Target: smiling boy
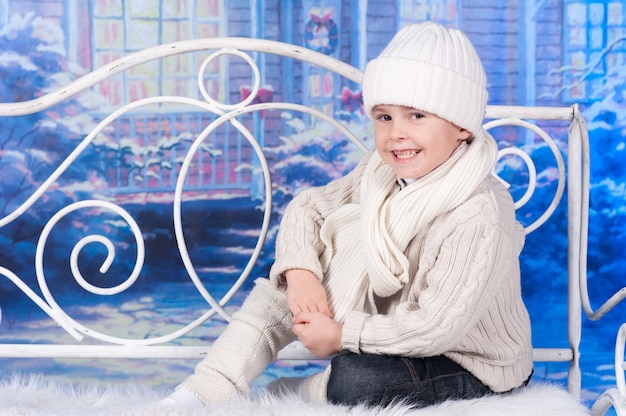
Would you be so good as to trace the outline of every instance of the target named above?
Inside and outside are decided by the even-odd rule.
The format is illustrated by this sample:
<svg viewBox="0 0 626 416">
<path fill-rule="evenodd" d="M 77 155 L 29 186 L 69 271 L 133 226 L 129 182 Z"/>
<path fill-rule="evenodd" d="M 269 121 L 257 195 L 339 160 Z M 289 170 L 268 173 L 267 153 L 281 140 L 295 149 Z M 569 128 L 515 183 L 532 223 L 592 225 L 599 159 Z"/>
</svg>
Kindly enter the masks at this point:
<svg viewBox="0 0 626 416">
<path fill-rule="evenodd" d="M 399 178 L 408 179 L 419 179 L 446 161 L 459 145 L 470 137 L 470 132 L 434 115 L 419 111 L 413 108 L 393 105 L 377 105 L 371 113 L 374 120 L 376 150 L 384 161 L 395 171 Z"/>
<path fill-rule="evenodd" d="M 314 355 L 333 357 L 329 368 L 300 382 L 278 382 L 272 387 L 294 391 L 309 400 L 327 400 L 337 404 L 385 406 L 399 399 L 421 407 L 451 399 L 464 399 L 505 392 L 526 384 L 532 372 L 530 322 L 521 297 L 519 255 L 524 243 L 524 230 L 516 220 L 512 198 L 492 173 L 497 156 L 497 144 L 482 127 L 487 99 L 486 77 L 478 55 L 464 33 L 428 22 L 403 28 L 377 58 L 367 65 L 363 85 L 364 108 L 374 123 L 376 150 L 367 154 L 353 171 L 328 185 L 303 191 L 287 206 L 281 222 L 270 279 L 258 279 L 254 289 L 204 359 L 166 402 L 170 404 L 223 401 L 249 391 L 249 385 L 296 335 Z"/>
</svg>

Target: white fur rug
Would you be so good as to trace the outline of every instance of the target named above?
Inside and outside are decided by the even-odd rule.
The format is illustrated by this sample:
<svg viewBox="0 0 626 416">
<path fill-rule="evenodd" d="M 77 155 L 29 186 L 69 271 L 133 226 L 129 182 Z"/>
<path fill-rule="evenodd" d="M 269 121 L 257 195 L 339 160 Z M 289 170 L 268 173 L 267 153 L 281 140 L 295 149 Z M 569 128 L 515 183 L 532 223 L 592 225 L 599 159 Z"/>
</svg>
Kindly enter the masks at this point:
<svg viewBox="0 0 626 416">
<path fill-rule="evenodd" d="M 589 410 L 559 386 L 537 383 L 506 396 L 492 396 L 476 400 L 449 402 L 423 409 L 413 409 L 403 406 L 381 409 L 359 407 L 351 408 L 320 404 L 307 404 L 294 398 L 265 396 L 199 409 L 187 409 L 178 411 L 159 409 L 155 406 L 159 399 L 166 396 L 167 392 L 129 382 L 117 384 L 80 386 L 41 376 L 14 376 L 0 381 L 0 416 L 52 415 L 59 416 L 99 416 L 104 415 L 117 416 L 128 415 L 155 416 L 168 415 L 193 416 L 198 415 L 249 416 L 294 416 L 371 416 L 375 415 L 396 416 L 540 416 L 589 416 Z"/>
</svg>

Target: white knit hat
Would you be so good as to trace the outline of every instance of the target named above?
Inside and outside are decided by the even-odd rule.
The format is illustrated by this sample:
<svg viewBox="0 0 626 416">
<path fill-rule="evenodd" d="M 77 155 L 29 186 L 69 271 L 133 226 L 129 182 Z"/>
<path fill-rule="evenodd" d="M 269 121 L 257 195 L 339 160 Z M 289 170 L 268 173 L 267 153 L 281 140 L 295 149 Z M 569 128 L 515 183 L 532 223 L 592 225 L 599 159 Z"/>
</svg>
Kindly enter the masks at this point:
<svg viewBox="0 0 626 416">
<path fill-rule="evenodd" d="M 405 27 L 399 31 L 378 57 L 370 62 L 366 67 L 363 84 L 363 99 L 366 112 L 371 117 L 373 107 L 380 104 L 403 105 L 434 114 L 474 133 L 478 132 L 481 127 L 485 112 L 488 95 L 486 87 L 486 76 L 480 59 L 469 39 L 458 29 L 448 29 L 430 21 Z"/>
</svg>

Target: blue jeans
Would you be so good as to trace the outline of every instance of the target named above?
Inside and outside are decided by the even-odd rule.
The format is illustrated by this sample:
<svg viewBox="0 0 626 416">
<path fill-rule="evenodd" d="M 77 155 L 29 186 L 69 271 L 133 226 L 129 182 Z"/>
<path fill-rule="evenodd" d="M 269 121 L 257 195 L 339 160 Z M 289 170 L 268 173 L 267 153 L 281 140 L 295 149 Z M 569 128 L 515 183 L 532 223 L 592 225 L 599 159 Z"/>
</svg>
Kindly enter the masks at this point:
<svg viewBox="0 0 626 416">
<path fill-rule="evenodd" d="M 398 401 L 418 407 L 424 407 L 452 399 L 467 399 L 481 397 L 493 392 L 469 372 L 453 361 L 444 356 L 438 356 L 426 358 L 413 358 L 368 354 L 357 354 L 344 350 L 332 359 L 330 376 L 327 389 L 327 398 L 331 403 L 352 406 L 356 405 L 385 406 Z"/>
</svg>

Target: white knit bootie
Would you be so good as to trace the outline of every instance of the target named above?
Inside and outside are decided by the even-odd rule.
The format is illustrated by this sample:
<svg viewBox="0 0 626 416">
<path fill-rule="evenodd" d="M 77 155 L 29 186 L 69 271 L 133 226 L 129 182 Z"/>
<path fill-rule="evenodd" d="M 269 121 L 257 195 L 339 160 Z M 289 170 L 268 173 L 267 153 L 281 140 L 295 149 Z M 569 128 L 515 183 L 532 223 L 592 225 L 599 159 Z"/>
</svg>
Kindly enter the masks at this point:
<svg viewBox="0 0 626 416">
<path fill-rule="evenodd" d="M 291 313 L 288 307 L 285 294 L 272 286 L 268 279 L 258 279 L 253 289 L 239 310 L 233 316 L 231 321 L 223 333 L 219 336 L 211 347 L 207 355 L 195 368 L 195 372 L 179 385 L 178 389 L 185 389 L 191 392 L 205 403 L 215 403 L 227 401 L 239 394 L 248 395 L 250 383 L 264 371 L 267 366 L 276 359 L 278 351 L 296 338 L 291 329 Z"/>
<path fill-rule="evenodd" d="M 190 391 L 183 388 L 179 388 L 171 394 L 158 402 L 157 407 L 160 409 L 164 409 L 173 408 L 177 409 L 198 408 L 204 406 L 203 402 L 192 393 Z"/>
<path fill-rule="evenodd" d="M 269 383 L 266 389 L 269 394 L 276 396 L 298 397 L 306 402 L 317 403 L 327 403 L 326 388 L 330 374 L 331 369 L 330 365 L 324 371 L 313 374 L 307 377 L 281 377 Z"/>
</svg>

